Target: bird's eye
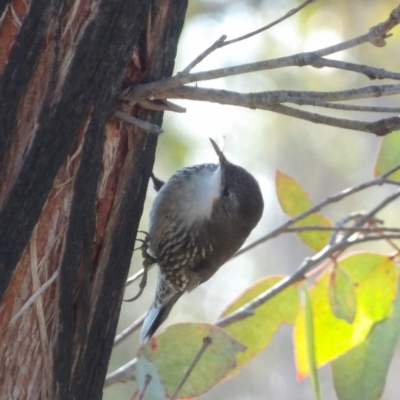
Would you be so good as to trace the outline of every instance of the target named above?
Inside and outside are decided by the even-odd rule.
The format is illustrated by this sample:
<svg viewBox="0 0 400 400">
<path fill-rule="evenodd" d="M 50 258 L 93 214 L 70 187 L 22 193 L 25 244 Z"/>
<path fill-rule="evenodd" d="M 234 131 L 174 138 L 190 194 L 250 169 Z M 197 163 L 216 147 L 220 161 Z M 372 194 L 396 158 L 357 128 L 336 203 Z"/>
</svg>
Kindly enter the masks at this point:
<svg viewBox="0 0 400 400">
<path fill-rule="evenodd" d="M 228 188 L 225 187 L 222 193 L 222 194 L 224 197 L 228 197 L 230 196 L 230 192 L 229 192 Z"/>
</svg>

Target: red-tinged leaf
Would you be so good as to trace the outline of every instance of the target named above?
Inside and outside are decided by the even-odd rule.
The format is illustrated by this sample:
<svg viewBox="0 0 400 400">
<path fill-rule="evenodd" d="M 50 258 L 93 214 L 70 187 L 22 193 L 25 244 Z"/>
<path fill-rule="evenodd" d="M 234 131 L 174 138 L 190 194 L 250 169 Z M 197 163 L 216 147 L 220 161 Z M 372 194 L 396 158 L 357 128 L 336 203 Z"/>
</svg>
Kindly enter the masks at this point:
<svg viewBox="0 0 400 400">
<path fill-rule="evenodd" d="M 375 163 L 374 174 L 375 176 L 379 176 L 383 174 L 395 166 L 400 164 L 400 131 L 396 131 L 391 133 L 390 135 L 386 135 L 381 141 L 380 147 L 377 158 Z M 389 176 L 391 179 L 400 180 L 400 170 L 397 170 L 396 172 Z"/>
<path fill-rule="evenodd" d="M 283 291 L 260 306 L 255 309 L 254 314 L 242 320 L 237 321 L 223 328 L 248 348 L 244 352 L 237 354 L 237 366 L 228 375 L 232 375 L 242 368 L 244 364 L 267 347 L 273 336 L 282 323 L 294 324 L 299 305 L 299 297 L 297 285 L 294 285 L 287 288 Z M 254 299 L 280 281 L 283 277 L 277 276 L 265 278 L 257 282 L 243 293 L 222 313 L 221 317 L 226 316 Z"/>
<path fill-rule="evenodd" d="M 277 171 L 276 176 L 276 188 L 277 196 L 283 211 L 291 217 L 294 217 L 308 210 L 312 205 L 308 195 L 300 185 L 290 176 L 285 174 L 280 171 Z M 330 237 L 330 232 L 324 231 L 316 231 L 315 230 L 296 233 L 303 242 L 316 251 L 321 250 L 327 243 Z M 330 220 L 318 213 L 314 213 L 293 225 L 296 226 L 315 225 L 326 226 L 332 226 Z"/>
<path fill-rule="evenodd" d="M 400 332 L 400 296 L 398 296 L 393 305 L 393 312 L 388 318 L 375 324 L 372 328 L 367 338 L 363 343 L 332 362 L 332 369 L 335 388 L 339 400 L 376 400 L 380 399 L 385 383 L 388 370 Z"/>
<path fill-rule="evenodd" d="M 349 323 L 353 322 L 356 312 L 356 295 L 354 287 L 354 283 L 349 277 L 345 271 L 339 267 L 335 267 L 332 271 L 330 275 L 329 298 L 333 313 L 338 318 L 343 319 Z"/>
<path fill-rule="evenodd" d="M 236 355 L 246 349 L 244 345 L 240 343 L 222 329 L 214 325 L 197 323 L 186 323 L 170 326 L 162 333 L 150 339 L 149 343 L 140 350 L 139 354 L 155 365 L 160 375 L 168 397 L 172 395 L 184 376 L 202 346 L 204 337 L 211 336 L 212 342 L 205 351 L 200 360 L 179 392 L 179 398 L 196 397 L 206 392 L 224 378 L 236 365 Z"/>
<path fill-rule="evenodd" d="M 340 356 L 364 341 L 375 322 L 385 319 L 390 313 L 392 309 L 392 302 L 396 295 L 397 287 L 397 276 L 394 264 L 391 259 L 383 255 L 371 253 L 360 253 L 352 255 L 341 260 L 338 265 L 343 269 L 354 282 L 357 304 L 356 313 L 353 324 L 338 318 L 333 314 L 329 299 L 329 272 L 323 273 L 310 290 L 310 295 L 313 306 L 315 335 L 316 358 L 318 367 Z M 301 379 L 307 376 L 309 372 L 305 334 L 305 323 L 304 308 L 299 313 L 295 326 L 294 338 L 295 354 L 298 378 Z"/>
</svg>

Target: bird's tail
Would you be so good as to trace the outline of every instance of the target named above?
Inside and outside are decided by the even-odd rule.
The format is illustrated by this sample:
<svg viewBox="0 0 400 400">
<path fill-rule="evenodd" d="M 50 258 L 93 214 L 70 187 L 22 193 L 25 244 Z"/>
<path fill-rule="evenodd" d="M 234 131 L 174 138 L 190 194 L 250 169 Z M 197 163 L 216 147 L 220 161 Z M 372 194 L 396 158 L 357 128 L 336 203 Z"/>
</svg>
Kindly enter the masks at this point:
<svg viewBox="0 0 400 400">
<path fill-rule="evenodd" d="M 156 298 L 149 310 L 145 318 L 140 335 L 140 341 L 143 343 L 147 343 L 149 339 L 153 336 L 155 332 L 158 328 L 165 320 L 168 316 L 172 308 L 176 302 L 181 296 L 184 292 L 176 292 L 166 295 L 165 290 L 163 294 L 160 287 L 163 286 L 160 281 L 157 290 Z M 162 292 L 163 296 L 160 296 Z"/>
</svg>

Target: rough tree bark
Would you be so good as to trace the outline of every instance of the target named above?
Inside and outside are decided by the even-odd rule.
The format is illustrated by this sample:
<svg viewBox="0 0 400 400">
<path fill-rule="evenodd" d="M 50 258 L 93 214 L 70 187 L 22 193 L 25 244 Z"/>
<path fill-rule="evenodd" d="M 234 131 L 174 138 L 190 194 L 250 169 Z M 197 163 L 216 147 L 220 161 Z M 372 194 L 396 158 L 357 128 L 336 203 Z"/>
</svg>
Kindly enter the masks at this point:
<svg viewBox="0 0 400 400">
<path fill-rule="evenodd" d="M 110 116 L 122 84 L 149 82 L 172 74 L 178 38 L 182 28 L 187 0 L 4 0 L 0 5 L 0 227 L 0 399 L 100 399 L 115 332 L 126 279 L 155 152 L 157 138 Z M 126 112 L 158 125 L 162 124 L 162 112 L 121 105 Z"/>
</svg>

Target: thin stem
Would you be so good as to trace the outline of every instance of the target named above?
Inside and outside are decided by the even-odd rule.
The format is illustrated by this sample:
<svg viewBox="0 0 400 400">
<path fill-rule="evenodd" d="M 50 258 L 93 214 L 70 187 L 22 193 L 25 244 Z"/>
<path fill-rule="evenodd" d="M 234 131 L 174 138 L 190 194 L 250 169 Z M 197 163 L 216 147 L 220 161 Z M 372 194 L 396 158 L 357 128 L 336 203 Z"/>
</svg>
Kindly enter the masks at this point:
<svg viewBox="0 0 400 400">
<path fill-rule="evenodd" d="M 367 188 L 374 186 L 378 186 L 384 183 L 389 183 L 387 177 L 400 169 L 400 164 L 399 164 L 380 176 L 356 186 L 348 188 L 334 195 L 328 197 L 319 203 L 297 216 L 290 219 L 269 233 L 238 251 L 233 257 L 239 256 L 259 245 L 285 232 L 288 227 L 312 214 L 319 211 L 324 207 L 330 204 L 336 203 L 344 198 Z"/>
<path fill-rule="evenodd" d="M 339 227 L 331 226 L 309 225 L 300 226 L 288 227 L 284 233 L 300 232 L 309 231 L 320 231 L 349 232 L 376 233 L 385 232 L 396 233 L 396 232 L 400 233 L 400 228 L 392 227 L 358 227 L 360 228 L 352 227 Z"/>
<path fill-rule="evenodd" d="M 225 90 L 218 90 L 184 86 L 162 95 L 171 98 L 178 98 L 190 100 L 204 101 L 227 105 L 233 105 L 253 109 L 259 109 L 273 112 L 316 123 L 347 129 L 373 133 L 379 136 L 383 136 L 391 132 L 400 128 L 400 117 L 396 116 L 382 119 L 372 122 L 333 117 L 303 110 L 278 103 L 283 102 L 291 102 L 301 105 L 313 105 L 321 100 L 314 95 L 313 97 L 291 97 L 287 95 L 290 91 L 285 93 L 275 92 L 247 93 L 232 92 Z M 367 91 L 369 96 L 375 91 L 369 87 Z M 400 92 L 400 85 L 396 85 L 396 92 Z M 358 91 L 360 97 L 364 97 L 361 91 Z M 389 92 L 394 88 L 391 85 Z M 306 91 L 301 93 L 308 94 Z"/>
<path fill-rule="evenodd" d="M 189 377 L 191 373 L 199 361 L 206 350 L 211 344 L 212 343 L 212 339 L 210 336 L 206 336 L 203 340 L 202 346 L 196 355 L 188 369 L 172 395 L 170 399 L 171 400 L 175 400 L 177 397 L 178 393 L 181 389 L 182 387 Z"/>
<path fill-rule="evenodd" d="M 307 0 L 298 7 L 294 8 L 288 12 L 283 16 L 261 28 L 249 33 L 231 40 L 226 41 L 227 36 L 223 35 L 209 47 L 192 61 L 192 62 L 177 75 L 181 76 L 187 74 L 197 65 L 209 55 L 213 52 L 218 49 L 237 42 L 247 39 L 256 35 L 270 28 L 287 19 L 298 12 L 304 8 L 308 5 L 316 1 L 317 0 Z"/>
<path fill-rule="evenodd" d="M 347 248 L 352 245 L 372 241 L 394 239 L 400 239 L 400 234 L 393 234 L 369 236 L 349 240 L 353 232 L 346 232 L 343 236 L 337 243 L 327 245 L 319 252 L 313 256 L 304 260 L 293 274 L 283 279 L 275 285 L 229 315 L 217 321 L 216 325 L 223 327 L 237 321 L 245 318 L 252 314 L 256 308 L 291 285 L 304 279 L 307 272 L 313 267 L 319 264 L 325 259 L 335 255 L 337 252 Z M 396 199 L 400 197 L 400 189 L 386 198 L 370 211 L 359 218 L 353 227 L 361 227 L 371 219 L 374 215 Z"/>
<path fill-rule="evenodd" d="M 263 27 L 256 30 L 247 34 L 231 40 L 224 42 L 223 46 L 224 46 L 238 42 L 246 39 L 256 35 L 264 31 L 269 29 L 274 26 L 287 19 L 294 15 L 310 4 L 316 1 L 317 0 L 307 0 L 299 6 L 295 8 L 294 8 L 288 12 L 283 16 Z"/>
<path fill-rule="evenodd" d="M 187 74 L 197 65 L 215 50 L 222 47 L 224 42 L 228 36 L 224 35 L 223 35 L 203 52 L 198 56 L 186 67 L 177 75 L 181 75 L 180 76 Z"/>
<path fill-rule="evenodd" d="M 149 133 L 152 133 L 158 135 L 162 133 L 163 129 L 154 124 L 151 123 L 146 121 L 141 120 L 132 116 L 131 115 L 119 110 L 113 110 L 113 115 L 122 120 L 130 124 L 138 127 Z"/>
<path fill-rule="evenodd" d="M 145 378 L 145 381 L 144 386 L 139 396 L 138 400 L 143 400 L 147 389 L 152 379 L 152 376 L 149 374 L 147 374 Z"/>
<path fill-rule="evenodd" d="M 122 95 L 122 99 L 137 102 L 147 98 L 154 97 L 169 90 L 189 83 L 246 73 L 292 66 L 296 66 L 315 65 L 316 62 L 321 62 L 321 58 L 359 45 L 368 42 L 381 45 L 390 30 L 400 22 L 400 4 L 391 13 L 388 19 L 370 29 L 368 33 L 347 41 L 312 52 L 304 53 L 300 53 L 287 57 L 283 57 L 271 60 L 247 64 L 226 68 L 189 74 L 179 74 L 174 77 L 129 88 Z M 347 67 L 349 67 L 350 63 L 347 63 Z M 371 67 L 366 67 L 371 71 Z M 324 63 L 330 63 L 325 60 Z"/>
<path fill-rule="evenodd" d="M 130 380 L 132 380 L 136 368 L 137 358 L 135 358 L 130 361 L 121 367 L 106 376 L 104 387 L 106 387 L 119 382 L 124 382 Z"/>
<path fill-rule="evenodd" d="M 114 347 L 118 345 L 120 343 L 130 335 L 136 331 L 141 327 L 146 316 L 146 313 L 145 313 L 119 334 L 115 337 L 114 343 Z"/>
</svg>

